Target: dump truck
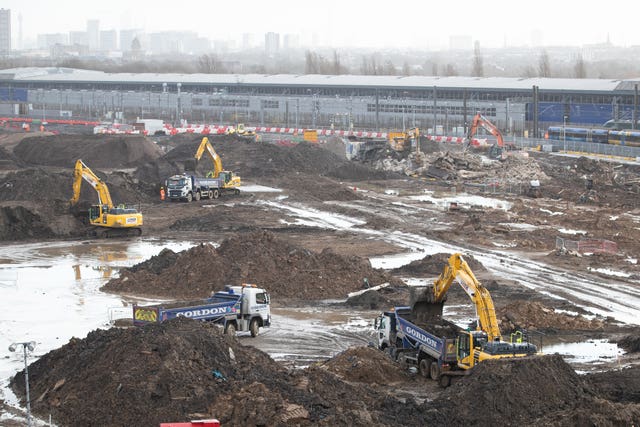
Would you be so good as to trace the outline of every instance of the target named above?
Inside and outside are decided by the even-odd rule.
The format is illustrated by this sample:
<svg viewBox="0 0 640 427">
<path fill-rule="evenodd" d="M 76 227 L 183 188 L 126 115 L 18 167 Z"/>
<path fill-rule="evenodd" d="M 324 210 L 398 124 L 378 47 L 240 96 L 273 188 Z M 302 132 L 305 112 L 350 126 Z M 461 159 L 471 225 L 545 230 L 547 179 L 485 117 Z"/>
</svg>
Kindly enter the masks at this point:
<svg viewBox="0 0 640 427">
<path fill-rule="evenodd" d="M 217 199 L 220 195 L 225 194 L 228 190 L 224 188 L 224 179 L 220 177 L 218 178 L 203 177 L 185 172 L 186 173 L 171 176 L 166 180 L 167 194 L 167 198 L 171 201 L 185 201 L 189 202 L 194 201 L 198 201 L 202 199 Z"/>
<path fill-rule="evenodd" d="M 492 299 L 487 289 L 478 281 L 466 262 L 459 253 L 451 255 L 441 274 L 430 287 L 419 293 L 412 305 L 397 307 L 393 311 L 384 312 L 375 319 L 374 326 L 377 336 L 377 348 L 386 351 L 396 359 L 415 364 L 422 375 L 437 381 L 444 387 L 449 385 L 453 376 L 466 375 L 476 364 L 488 359 L 515 357 L 523 357 L 537 354 L 536 346 L 526 341 L 526 333 L 513 334 L 511 341 L 504 341 L 500 333 Z M 458 280 L 461 286 L 472 300 L 478 317 L 476 330 L 466 330 L 441 317 L 448 290 L 454 280 Z"/>
<path fill-rule="evenodd" d="M 149 324 L 159 323 L 179 317 L 212 322 L 219 324 L 223 327 L 225 334 L 235 335 L 236 331 L 249 331 L 252 337 L 258 336 L 260 327 L 269 327 L 271 323 L 270 310 L 270 296 L 266 290 L 253 285 L 245 284 L 239 286 L 228 286 L 222 291 L 215 292 L 211 297 L 204 300 L 153 305 L 133 305 L 133 322 L 135 326 L 143 326 Z"/>
</svg>

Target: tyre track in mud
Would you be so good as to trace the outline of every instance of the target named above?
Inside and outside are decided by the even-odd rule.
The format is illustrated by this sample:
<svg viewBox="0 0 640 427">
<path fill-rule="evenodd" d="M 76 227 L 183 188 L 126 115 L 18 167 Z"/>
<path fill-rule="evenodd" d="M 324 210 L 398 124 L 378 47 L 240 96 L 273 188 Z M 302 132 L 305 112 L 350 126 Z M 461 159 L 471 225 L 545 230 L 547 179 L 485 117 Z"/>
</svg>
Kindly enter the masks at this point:
<svg viewBox="0 0 640 427">
<path fill-rule="evenodd" d="M 493 251 L 471 245 L 450 244 L 416 234 L 397 231 L 367 229 L 362 219 L 319 209 L 315 208 L 311 209 L 298 204 L 289 204 L 285 201 L 267 202 L 271 208 L 279 210 L 306 225 L 363 234 L 369 238 L 376 238 L 396 245 L 400 248 L 406 248 L 407 252 L 392 256 L 371 258 L 372 266 L 382 268 L 393 268 L 425 256 L 441 252 L 465 252 L 474 256 L 499 279 L 516 281 L 525 287 L 555 299 L 566 300 L 592 313 L 613 318 L 621 322 L 631 324 L 640 324 L 637 314 L 640 310 L 640 296 L 636 287 L 611 280 L 606 281 L 598 276 L 567 270 L 536 261 L 524 255 L 502 251 Z M 411 201 L 396 196 L 398 212 L 394 209 L 383 211 L 375 207 L 379 197 L 372 197 L 374 207 L 360 207 L 370 215 L 380 215 L 387 219 L 407 210 L 412 205 Z M 411 216 L 406 214 L 401 217 L 405 228 Z M 424 229 L 425 221 L 416 225 L 416 229 Z"/>
</svg>

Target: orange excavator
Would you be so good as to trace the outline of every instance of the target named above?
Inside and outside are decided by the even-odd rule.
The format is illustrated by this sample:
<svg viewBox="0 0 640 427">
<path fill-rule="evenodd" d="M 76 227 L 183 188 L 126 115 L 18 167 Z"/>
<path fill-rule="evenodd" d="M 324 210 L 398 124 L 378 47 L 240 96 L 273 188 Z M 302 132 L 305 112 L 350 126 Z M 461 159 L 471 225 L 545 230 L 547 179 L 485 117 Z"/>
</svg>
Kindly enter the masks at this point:
<svg viewBox="0 0 640 427">
<path fill-rule="evenodd" d="M 512 149 L 514 148 L 513 144 L 505 144 L 502 134 L 494 124 L 481 114 L 477 113 L 474 117 L 467 136 L 467 146 L 471 145 L 471 143 L 480 126 L 492 135 L 496 137 L 496 143 L 492 145 L 489 151 L 489 156 L 493 158 L 504 158 L 503 153 L 505 149 Z"/>
</svg>

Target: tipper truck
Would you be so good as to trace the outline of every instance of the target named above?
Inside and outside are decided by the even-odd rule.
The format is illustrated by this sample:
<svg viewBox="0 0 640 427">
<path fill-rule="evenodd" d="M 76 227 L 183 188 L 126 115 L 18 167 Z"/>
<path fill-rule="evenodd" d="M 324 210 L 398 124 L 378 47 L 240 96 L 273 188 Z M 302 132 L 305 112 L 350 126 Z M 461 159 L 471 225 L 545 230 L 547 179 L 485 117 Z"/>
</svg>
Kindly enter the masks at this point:
<svg viewBox="0 0 640 427">
<path fill-rule="evenodd" d="M 461 328 L 449 321 L 442 319 L 425 322 L 418 322 L 410 307 L 397 307 L 393 310 L 385 312 L 376 318 L 375 325 L 379 349 L 388 351 L 394 359 L 416 365 L 423 376 L 438 381 L 443 388 L 450 384 L 452 376 L 466 375 L 475 364 L 487 359 L 510 357 L 520 357 L 536 354 L 536 347 L 529 343 L 515 343 L 489 340 L 486 332 L 477 330 L 469 331 Z"/>
<path fill-rule="evenodd" d="M 220 157 L 216 152 L 206 136 L 202 140 L 192 161 L 185 165 L 185 170 L 193 171 L 193 175 L 187 172 L 181 175 L 175 175 L 167 179 L 168 197 L 170 201 L 182 200 L 187 201 L 206 199 L 217 199 L 219 196 L 227 194 L 240 194 L 241 178 L 231 171 L 223 170 Z M 196 173 L 198 163 L 205 151 L 208 154 L 214 167 L 205 177 L 198 176 Z"/>
<path fill-rule="evenodd" d="M 148 324 L 158 323 L 178 317 L 183 317 L 217 323 L 223 326 L 225 334 L 233 335 L 238 331 L 249 331 L 253 337 L 258 335 L 260 327 L 267 327 L 271 325 L 270 310 L 270 297 L 267 291 L 254 285 L 246 285 L 239 286 L 227 286 L 224 291 L 215 292 L 211 297 L 204 300 L 188 302 L 142 306 L 134 304 L 133 309 L 133 323 L 137 326 L 142 326 Z"/>
<path fill-rule="evenodd" d="M 516 341 L 503 341 L 499 328 L 492 299 L 487 289 L 478 281 L 461 254 L 456 253 L 451 255 L 440 276 L 413 303 L 411 307 L 397 307 L 391 311 L 385 312 L 376 318 L 374 325 L 377 335 L 377 345 L 379 349 L 388 351 L 395 358 L 417 365 L 420 373 L 437 381 L 445 387 L 450 384 L 452 376 L 463 375 L 483 360 L 512 357 L 522 357 L 537 354 L 536 345 L 521 341 L 525 334 L 514 334 Z M 476 331 L 465 330 L 442 318 L 444 304 L 448 290 L 455 279 L 472 299 L 478 319 Z"/>
<path fill-rule="evenodd" d="M 166 184 L 168 192 L 168 197 L 170 201 L 198 201 L 202 199 L 217 199 L 220 195 L 225 193 L 224 184 L 222 178 L 208 178 L 186 173 L 174 175 L 167 179 Z"/>
</svg>

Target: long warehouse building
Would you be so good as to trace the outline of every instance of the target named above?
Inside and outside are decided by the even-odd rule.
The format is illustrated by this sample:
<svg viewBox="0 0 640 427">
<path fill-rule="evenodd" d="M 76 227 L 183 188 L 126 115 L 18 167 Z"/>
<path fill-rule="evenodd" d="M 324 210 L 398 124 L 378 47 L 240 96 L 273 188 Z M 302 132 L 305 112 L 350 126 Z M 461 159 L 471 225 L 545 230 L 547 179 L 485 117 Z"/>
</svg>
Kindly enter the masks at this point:
<svg viewBox="0 0 640 427">
<path fill-rule="evenodd" d="M 417 127 L 434 134 L 460 134 L 478 111 L 507 134 L 536 137 L 542 135 L 548 126 L 558 124 L 588 126 L 599 126 L 609 120 L 638 120 L 638 89 L 640 78 L 627 80 L 583 79 L 410 76 L 207 74 L 112 73 L 64 68 L 21 68 L 0 70 L 0 114 L 47 119 L 70 118 L 104 121 L 132 121 L 138 118 L 157 118 L 173 123 L 244 124 L 248 126 L 272 126 L 353 130 L 396 130 Z"/>
</svg>

